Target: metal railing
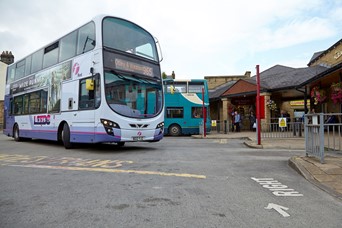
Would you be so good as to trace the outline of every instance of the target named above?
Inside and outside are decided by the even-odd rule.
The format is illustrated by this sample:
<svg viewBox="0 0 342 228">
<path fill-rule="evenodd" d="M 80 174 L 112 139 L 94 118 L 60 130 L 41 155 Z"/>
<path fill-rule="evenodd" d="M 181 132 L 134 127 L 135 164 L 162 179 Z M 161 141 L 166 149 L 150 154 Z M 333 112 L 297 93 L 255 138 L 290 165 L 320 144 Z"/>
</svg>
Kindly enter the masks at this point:
<svg viewBox="0 0 342 228">
<path fill-rule="evenodd" d="M 342 113 L 338 113 L 328 114 L 321 113 L 317 114 L 306 114 L 304 118 L 305 128 L 305 145 L 306 155 L 312 155 L 320 159 L 320 163 L 324 163 L 325 150 L 326 151 L 342 152 L 342 122 L 341 124 L 342 117 Z"/>
<path fill-rule="evenodd" d="M 211 132 L 214 133 L 221 133 L 226 134 L 230 132 L 231 132 L 232 128 L 232 126 L 230 122 L 226 120 L 216 120 L 214 126 L 212 123 L 211 128 Z"/>
<path fill-rule="evenodd" d="M 264 138 L 292 138 L 303 137 L 304 135 L 304 127 L 303 122 L 299 119 L 295 119 L 292 122 L 290 118 L 286 118 L 286 123 L 283 123 L 283 125 L 279 123 L 279 118 L 273 118 L 267 123 L 262 123 L 261 126 L 261 137 Z"/>
</svg>

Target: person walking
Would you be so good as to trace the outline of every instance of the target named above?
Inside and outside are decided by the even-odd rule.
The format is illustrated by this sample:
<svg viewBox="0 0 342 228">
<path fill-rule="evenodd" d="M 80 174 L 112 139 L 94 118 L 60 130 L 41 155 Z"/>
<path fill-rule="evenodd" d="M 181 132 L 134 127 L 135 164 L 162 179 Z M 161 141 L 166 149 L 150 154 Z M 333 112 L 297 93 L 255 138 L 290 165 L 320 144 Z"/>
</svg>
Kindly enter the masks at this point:
<svg viewBox="0 0 342 228">
<path fill-rule="evenodd" d="M 234 110 L 231 114 L 231 125 L 232 129 L 231 127 L 233 133 L 235 129 L 235 114 Z"/>
<path fill-rule="evenodd" d="M 236 132 L 240 132 L 240 126 L 241 118 L 240 114 L 236 111 L 235 110 L 234 117 L 234 123 Z"/>
</svg>

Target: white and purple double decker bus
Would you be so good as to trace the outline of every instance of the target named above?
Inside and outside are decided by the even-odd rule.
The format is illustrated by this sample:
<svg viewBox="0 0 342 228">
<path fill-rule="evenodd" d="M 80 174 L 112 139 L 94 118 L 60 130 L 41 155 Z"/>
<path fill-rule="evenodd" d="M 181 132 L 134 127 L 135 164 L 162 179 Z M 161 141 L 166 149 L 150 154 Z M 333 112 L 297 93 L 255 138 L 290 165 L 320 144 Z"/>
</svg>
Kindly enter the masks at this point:
<svg viewBox="0 0 342 228">
<path fill-rule="evenodd" d="M 163 139 L 164 123 L 164 104 L 162 79 L 156 39 L 146 30 L 134 23 L 124 19 L 110 16 L 100 15 L 84 25 L 22 59 L 8 66 L 5 92 L 4 133 L 18 141 L 29 138 L 43 139 L 63 142 L 66 149 L 71 148 L 74 143 L 99 143 L 112 142 L 122 146 L 127 142 L 155 142 Z"/>
</svg>

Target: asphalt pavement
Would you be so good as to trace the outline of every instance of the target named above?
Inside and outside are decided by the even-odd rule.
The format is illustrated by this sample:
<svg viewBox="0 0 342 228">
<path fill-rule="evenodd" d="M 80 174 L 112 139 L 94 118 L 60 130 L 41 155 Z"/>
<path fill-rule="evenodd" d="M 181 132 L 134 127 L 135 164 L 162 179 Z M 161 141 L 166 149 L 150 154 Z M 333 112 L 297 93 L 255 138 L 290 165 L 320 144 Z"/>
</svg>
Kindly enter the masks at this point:
<svg viewBox="0 0 342 228">
<path fill-rule="evenodd" d="M 306 156 L 305 149 L 305 137 L 291 138 L 262 138 L 259 145 L 256 132 L 251 132 L 247 131 L 245 132 L 230 132 L 226 134 L 212 133 L 206 135 L 206 138 L 202 135 L 193 135 L 192 138 L 205 139 L 240 139 L 245 140 L 244 144 L 249 147 L 257 149 L 272 149 L 303 150 L 303 156 L 294 156 L 290 158 L 288 162 L 290 167 L 291 167 L 310 182 L 333 196 L 342 200 L 342 152 L 326 153 L 323 165 L 316 157 L 310 156 Z"/>
</svg>

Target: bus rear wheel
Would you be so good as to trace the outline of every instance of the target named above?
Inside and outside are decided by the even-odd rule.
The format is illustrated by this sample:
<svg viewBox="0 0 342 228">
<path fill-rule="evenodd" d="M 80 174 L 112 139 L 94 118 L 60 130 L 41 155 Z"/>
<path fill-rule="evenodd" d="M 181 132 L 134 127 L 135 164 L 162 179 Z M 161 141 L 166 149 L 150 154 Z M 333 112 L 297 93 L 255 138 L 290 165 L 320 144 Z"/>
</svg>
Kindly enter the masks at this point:
<svg viewBox="0 0 342 228">
<path fill-rule="evenodd" d="M 63 144 L 65 148 L 66 149 L 71 149 L 72 147 L 72 143 L 70 141 L 70 129 L 67 123 L 66 122 L 63 126 L 63 128 L 61 133 L 61 137 Z"/>
<path fill-rule="evenodd" d="M 174 124 L 169 127 L 168 131 L 171 136 L 177 136 L 181 135 L 181 127 L 178 125 Z"/>
<path fill-rule="evenodd" d="M 19 127 L 16 123 L 13 129 L 13 136 L 14 140 L 18 142 L 22 140 L 21 136 L 20 138 L 19 135 Z"/>
</svg>

